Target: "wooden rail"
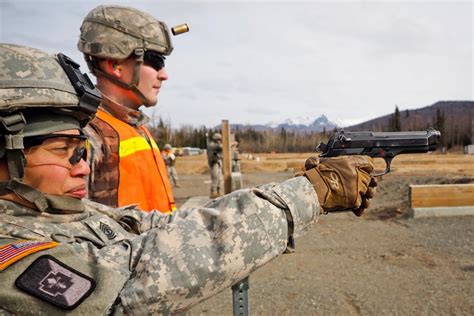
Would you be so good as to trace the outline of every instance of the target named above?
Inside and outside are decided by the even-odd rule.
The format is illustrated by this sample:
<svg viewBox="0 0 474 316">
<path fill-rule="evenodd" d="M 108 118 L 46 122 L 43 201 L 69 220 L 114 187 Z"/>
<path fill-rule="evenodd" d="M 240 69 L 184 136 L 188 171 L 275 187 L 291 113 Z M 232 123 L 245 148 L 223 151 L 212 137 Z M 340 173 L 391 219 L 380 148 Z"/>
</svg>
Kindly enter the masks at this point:
<svg viewBox="0 0 474 316">
<path fill-rule="evenodd" d="M 474 184 L 446 184 L 442 185 L 410 185 L 409 190 L 409 201 L 410 215 L 413 217 L 438 216 L 463 215 L 474 215 Z"/>
<path fill-rule="evenodd" d="M 414 208 L 419 207 L 428 207 L 451 206 L 474 206 L 474 184 L 446 184 L 444 185 L 410 185 L 410 207 Z"/>
</svg>

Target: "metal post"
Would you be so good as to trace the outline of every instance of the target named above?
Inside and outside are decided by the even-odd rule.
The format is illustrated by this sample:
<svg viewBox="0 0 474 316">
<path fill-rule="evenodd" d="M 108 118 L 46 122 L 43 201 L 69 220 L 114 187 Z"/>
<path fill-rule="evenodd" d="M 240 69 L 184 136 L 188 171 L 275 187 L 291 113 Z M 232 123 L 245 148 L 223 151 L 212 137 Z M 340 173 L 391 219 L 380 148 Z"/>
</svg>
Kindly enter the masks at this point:
<svg viewBox="0 0 474 316">
<path fill-rule="evenodd" d="M 228 120 L 222 120 L 222 134 L 223 156 L 223 165 L 224 185 L 226 195 L 232 191 L 232 159 L 230 141 L 230 135 L 231 137 L 229 122 Z M 232 285 L 233 307 L 233 316 L 249 316 L 249 301 L 248 297 L 249 281 L 248 277 Z"/>
<path fill-rule="evenodd" d="M 246 278 L 238 282 L 232 286 L 233 296 L 233 316 L 249 316 L 249 306 L 248 295 L 249 283 L 249 279 L 247 276 Z"/>
</svg>

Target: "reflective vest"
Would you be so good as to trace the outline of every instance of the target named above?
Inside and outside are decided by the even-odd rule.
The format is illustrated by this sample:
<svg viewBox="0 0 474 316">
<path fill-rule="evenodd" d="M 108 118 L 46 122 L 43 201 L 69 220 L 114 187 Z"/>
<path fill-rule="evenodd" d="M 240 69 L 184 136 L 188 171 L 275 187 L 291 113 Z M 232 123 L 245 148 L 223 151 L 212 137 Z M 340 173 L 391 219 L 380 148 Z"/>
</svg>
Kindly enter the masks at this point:
<svg viewBox="0 0 474 316">
<path fill-rule="evenodd" d="M 155 209 L 165 213 L 175 210 L 176 208 L 166 168 L 158 147 L 149 131 L 144 126 L 134 127 L 99 109 L 97 113 L 97 118 L 91 122 L 92 127 L 102 135 L 105 147 L 111 152 L 106 154 L 98 170 L 94 171 L 94 184 L 90 187 L 97 188 L 90 193 L 90 198 L 95 201 L 114 206 L 122 206 L 132 204 L 138 204 L 141 209 L 148 211 Z M 110 136 L 117 135 L 119 142 L 116 137 Z"/>
</svg>

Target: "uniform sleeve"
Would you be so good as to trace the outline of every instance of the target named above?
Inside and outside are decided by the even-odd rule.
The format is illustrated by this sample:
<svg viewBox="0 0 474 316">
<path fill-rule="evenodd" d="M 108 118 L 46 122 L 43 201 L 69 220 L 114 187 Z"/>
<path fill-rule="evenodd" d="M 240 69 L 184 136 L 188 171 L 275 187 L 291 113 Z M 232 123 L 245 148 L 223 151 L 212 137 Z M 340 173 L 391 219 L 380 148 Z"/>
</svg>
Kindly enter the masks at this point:
<svg viewBox="0 0 474 316">
<path fill-rule="evenodd" d="M 132 276 L 126 283 L 119 295 L 117 310 L 124 313 L 151 314 L 159 312 L 167 314 L 181 312 L 226 288 L 277 256 L 287 249 L 289 232 L 296 236 L 302 235 L 317 218 L 320 212 L 317 196 L 311 184 L 303 176 L 278 184 L 263 187 L 236 191 L 213 201 L 200 208 L 179 210 L 168 216 L 158 216 L 154 213 L 143 215 L 141 229 L 147 231 L 131 241 L 131 258 Z"/>
</svg>

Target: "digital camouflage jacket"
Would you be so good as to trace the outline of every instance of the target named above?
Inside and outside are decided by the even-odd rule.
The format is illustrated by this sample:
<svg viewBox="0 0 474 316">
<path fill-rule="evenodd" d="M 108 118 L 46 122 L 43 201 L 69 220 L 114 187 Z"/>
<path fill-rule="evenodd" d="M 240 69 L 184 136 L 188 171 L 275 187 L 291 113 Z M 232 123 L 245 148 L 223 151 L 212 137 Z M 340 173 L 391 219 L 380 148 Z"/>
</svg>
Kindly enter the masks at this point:
<svg viewBox="0 0 474 316">
<path fill-rule="evenodd" d="M 75 314 L 79 315 L 124 314 L 136 315 L 181 312 L 232 285 L 292 246 L 288 238 L 301 236 L 318 218 L 320 211 L 318 200 L 312 185 L 305 177 L 296 177 L 279 184 L 269 184 L 255 188 L 240 190 L 214 200 L 199 208 L 178 210 L 168 215 L 157 212 L 145 213 L 131 206 L 117 209 L 85 200 L 83 212 L 43 213 L 0 199 L 0 255 L 0 279 L 0 314 L 37 315 Z M 21 247 L 29 249 L 19 255 Z"/>
</svg>

